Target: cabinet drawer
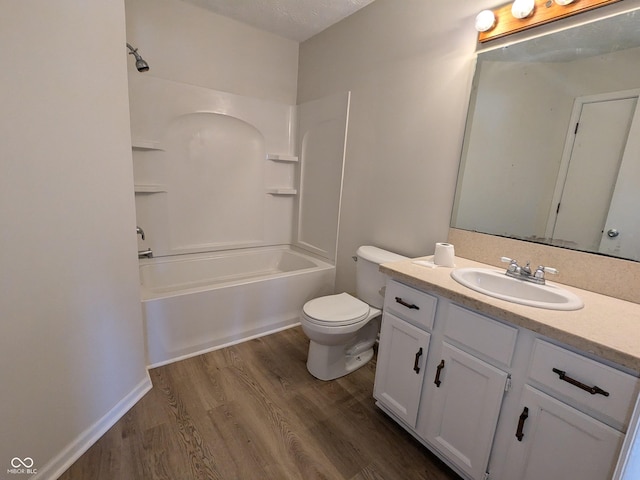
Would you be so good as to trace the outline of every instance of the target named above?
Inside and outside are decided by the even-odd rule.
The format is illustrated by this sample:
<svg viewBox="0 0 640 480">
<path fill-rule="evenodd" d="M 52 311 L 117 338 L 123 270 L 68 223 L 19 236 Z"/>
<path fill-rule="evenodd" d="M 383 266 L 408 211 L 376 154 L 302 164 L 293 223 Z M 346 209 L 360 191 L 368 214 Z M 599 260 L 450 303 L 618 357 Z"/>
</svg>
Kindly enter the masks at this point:
<svg viewBox="0 0 640 480">
<path fill-rule="evenodd" d="M 495 362 L 501 365 L 510 367 L 514 353 L 518 330 L 515 328 L 462 308 L 456 305 L 451 305 L 446 319 L 445 334 L 448 338 L 452 339 Z"/>
<path fill-rule="evenodd" d="M 416 325 L 430 330 L 433 328 L 437 299 L 436 297 L 426 293 L 402 284 L 393 280 L 388 280 L 386 288 L 384 309 L 401 317 Z"/>
<path fill-rule="evenodd" d="M 549 393 L 555 393 L 558 397 L 624 431 L 626 430 L 640 383 L 637 378 L 608 366 L 542 340 L 535 340 L 529 373 L 529 377 Z"/>
</svg>

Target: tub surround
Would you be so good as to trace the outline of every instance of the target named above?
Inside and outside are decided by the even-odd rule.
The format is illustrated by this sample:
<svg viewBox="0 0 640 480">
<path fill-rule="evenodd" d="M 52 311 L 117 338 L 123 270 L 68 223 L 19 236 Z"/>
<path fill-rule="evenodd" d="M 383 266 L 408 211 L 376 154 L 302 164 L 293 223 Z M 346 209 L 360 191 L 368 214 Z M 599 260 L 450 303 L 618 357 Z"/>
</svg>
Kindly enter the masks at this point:
<svg viewBox="0 0 640 480">
<path fill-rule="evenodd" d="M 349 101 L 349 92 L 336 94 L 297 106 L 272 102 L 131 72 L 129 79 L 133 165 L 137 224 L 145 230 L 147 238 L 139 240 L 138 250 L 151 249 L 155 257 L 285 244 L 294 244 L 335 263 L 336 246 Z"/>
<path fill-rule="evenodd" d="M 248 97 L 151 76 L 131 73 L 129 79 L 133 166 L 137 224 L 145 230 L 146 238 L 138 243 L 139 250 L 151 248 L 155 257 L 291 243 L 295 195 L 275 195 L 274 191 L 288 193 L 296 189 L 293 180 L 296 162 L 267 160 L 267 155 L 291 155 L 294 149 L 293 127 L 295 106 Z M 234 209 L 224 208 L 232 204 Z"/>
<path fill-rule="evenodd" d="M 154 258 L 140 261 L 142 303 L 146 332 L 148 365 L 154 367 L 296 325 L 305 301 L 334 292 L 335 262 L 349 99 L 349 93 L 336 94 L 298 106 L 277 103 L 132 72 L 129 77 L 133 162 L 137 226 L 145 229 L 145 239 L 139 238 L 138 251 L 152 250 Z M 300 146 L 296 151 L 296 133 Z"/>
<path fill-rule="evenodd" d="M 452 268 L 441 267 L 431 268 L 415 264 L 411 260 L 382 264 L 380 270 L 399 282 L 446 297 L 458 304 L 496 318 L 530 330 L 636 372 L 640 372 L 640 305 L 627 301 L 570 286 L 562 286 L 581 297 L 585 305 L 583 309 L 575 311 L 554 311 L 520 305 L 490 297 L 463 286 L 450 277 Z M 493 266 L 456 256 L 455 268 L 475 267 L 480 268 L 497 268 Z M 427 260 L 432 257 L 422 257 Z"/>
</svg>

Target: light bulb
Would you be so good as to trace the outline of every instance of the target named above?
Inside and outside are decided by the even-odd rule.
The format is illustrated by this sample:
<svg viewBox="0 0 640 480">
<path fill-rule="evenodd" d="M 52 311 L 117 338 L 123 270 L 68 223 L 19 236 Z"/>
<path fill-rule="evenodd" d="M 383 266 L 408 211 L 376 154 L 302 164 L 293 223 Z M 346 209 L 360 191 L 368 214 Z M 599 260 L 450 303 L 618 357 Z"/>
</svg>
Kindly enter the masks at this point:
<svg viewBox="0 0 640 480">
<path fill-rule="evenodd" d="M 561 6 L 568 5 L 574 2 L 576 0 L 554 0 L 556 4 L 561 5 Z"/>
<path fill-rule="evenodd" d="M 515 0 L 512 6 L 512 14 L 515 18 L 522 19 L 526 18 L 532 14 L 535 6 L 535 0 Z"/>
<path fill-rule="evenodd" d="M 477 16 L 475 22 L 475 27 L 478 32 L 485 32 L 491 29 L 495 25 L 496 21 L 495 14 L 490 10 L 482 10 Z"/>
</svg>

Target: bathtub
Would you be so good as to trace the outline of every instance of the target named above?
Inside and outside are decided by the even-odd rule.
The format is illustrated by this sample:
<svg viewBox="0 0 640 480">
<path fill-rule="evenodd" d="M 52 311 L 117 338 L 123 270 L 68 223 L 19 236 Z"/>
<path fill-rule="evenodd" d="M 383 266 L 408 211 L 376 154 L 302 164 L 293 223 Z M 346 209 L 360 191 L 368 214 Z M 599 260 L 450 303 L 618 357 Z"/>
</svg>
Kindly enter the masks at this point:
<svg viewBox="0 0 640 480">
<path fill-rule="evenodd" d="M 333 293 L 335 277 L 335 266 L 289 246 L 251 248 L 221 252 L 192 254 L 140 260 L 141 294 L 147 341 L 148 364 L 151 368 L 193 356 L 297 325 L 303 303 L 315 297 Z"/>
</svg>

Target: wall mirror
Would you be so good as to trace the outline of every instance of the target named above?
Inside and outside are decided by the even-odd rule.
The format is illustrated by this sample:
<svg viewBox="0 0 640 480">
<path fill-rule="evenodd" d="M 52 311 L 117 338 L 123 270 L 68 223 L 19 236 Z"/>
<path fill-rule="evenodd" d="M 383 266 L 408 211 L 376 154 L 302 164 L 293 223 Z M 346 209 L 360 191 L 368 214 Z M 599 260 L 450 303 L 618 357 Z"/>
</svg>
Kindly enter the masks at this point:
<svg viewBox="0 0 640 480">
<path fill-rule="evenodd" d="M 640 261 L 640 74 L 640 9 L 478 54 L 452 219 L 452 227 Z"/>
</svg>

